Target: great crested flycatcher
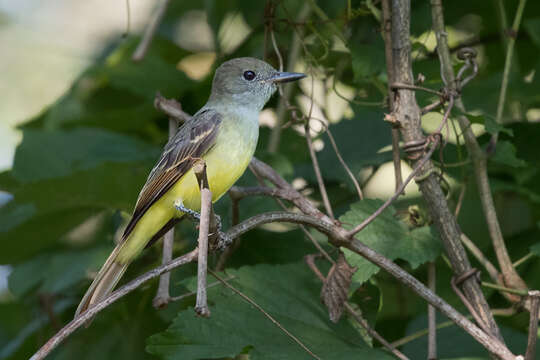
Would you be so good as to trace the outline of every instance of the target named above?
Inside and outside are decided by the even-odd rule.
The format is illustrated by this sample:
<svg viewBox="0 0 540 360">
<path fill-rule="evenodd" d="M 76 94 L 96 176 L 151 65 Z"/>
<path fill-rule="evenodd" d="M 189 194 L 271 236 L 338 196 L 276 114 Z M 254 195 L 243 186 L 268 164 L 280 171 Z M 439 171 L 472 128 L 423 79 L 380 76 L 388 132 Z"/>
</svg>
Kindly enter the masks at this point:
<svg viewBox="0 0 540 360">
<path fill-rule="evenodd" d="M 154 243 L 180 220 L 187 210 L 199 211 L 201 206 L 199 186 L 192 167 L 197 160 L 202 158 L 206 163 L 209 186 L 215 203 L 229 189 L 244 172 L 254 153 L 258 138 L 258 116 L 263 107 L 277 88 L 277 84 L 301 79 L 306 75 L 299 73 L 279 72 L 263 61 L 253 58 L 238 58 L 223 63 L 217 70 L 214 77 L 210 96 L 207 102 L 192 118 L 181 127 L 177 133 L 166 145 L 158 162 L 152 170 L 138 197 L 132 217 L 123 234 L 121 243 L 117 245 L 102 267 L 78 306 L 76 316 L 103 299 L 113 290 L 128 266 L 140 253 L 143 249 Z"/>
</svg>

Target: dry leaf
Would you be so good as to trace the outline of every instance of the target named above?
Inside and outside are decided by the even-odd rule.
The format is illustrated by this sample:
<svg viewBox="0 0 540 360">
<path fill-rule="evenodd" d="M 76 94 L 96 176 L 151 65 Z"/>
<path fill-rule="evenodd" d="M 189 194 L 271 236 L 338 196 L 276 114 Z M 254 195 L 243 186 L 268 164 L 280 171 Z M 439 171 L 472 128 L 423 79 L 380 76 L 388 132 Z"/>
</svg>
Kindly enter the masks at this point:
<svg viewBox="0 0 540 360">
<path fill-rule="evenodd" d="M 339 320 L 343 312 L 344 304 L 348 298 L 348 294 L 352 276 L 357 271 L 357 267 L 351 267 L 347 262 L 343 253 L 341 251 L 337 263 L 332 266 L 323 285 L 321 292 L 321 299 L 324 305 L 328 308 L 330 320 L 336 324 Z"/>
</svg>

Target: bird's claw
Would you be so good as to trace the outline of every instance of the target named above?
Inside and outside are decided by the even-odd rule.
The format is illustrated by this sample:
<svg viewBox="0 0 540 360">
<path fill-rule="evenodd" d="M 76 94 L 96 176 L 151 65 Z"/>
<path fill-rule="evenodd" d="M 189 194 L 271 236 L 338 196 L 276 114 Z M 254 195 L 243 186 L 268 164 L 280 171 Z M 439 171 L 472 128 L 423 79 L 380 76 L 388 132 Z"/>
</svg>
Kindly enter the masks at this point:
<svg viewBox="0 0 540 360">
<path fill-rule="evenodd" d="M 186 208 L 181 200 L 177 200 L 174 205 L 174 206 L 177 210 L 182 212 L 187 216 L 193 220 L 197 221 L 195 222 L 200 222 L 200 213 L 188 208 Z"/>
</svg>

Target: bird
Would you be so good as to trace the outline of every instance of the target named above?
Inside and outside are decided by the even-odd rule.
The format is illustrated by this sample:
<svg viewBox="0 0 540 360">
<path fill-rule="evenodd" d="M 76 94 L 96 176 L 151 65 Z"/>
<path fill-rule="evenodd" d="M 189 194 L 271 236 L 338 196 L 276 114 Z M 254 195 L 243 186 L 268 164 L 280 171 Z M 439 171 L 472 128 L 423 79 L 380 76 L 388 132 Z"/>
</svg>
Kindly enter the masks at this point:
<svg viewBox="0 0 540 360">
<path fill-rule="evenodd" d="M 222 64 L 215 71 L 210 95 L 205 105 L 188 121 L 179 128 L 175 136 L 167 142 L 158 161 L 151 171 L 137 199 L 132 216 L 125 229 L 121 240 L 107 259 L 83 297 L 75 313 L 76 318 L 90 307 L 104 299 L 112 292 L 129 265 L 143 250 L 154 243 L 185 216 L 189 214 L 196 214 L 201 208 L 200 189 L 192 167 L 200 159 L 205 160 L 209 187 L 212 193 L 212 203 L 225 194 L 245 171 L 254 153 L 257 144 L 259 129 L 258 117 L 261 110 L 275 92 L 279 84 L 305 78 L 306 74 L 291 72 L 280 72 L 264 61 L 249 57 L 230 59 Z"/>
</svg>

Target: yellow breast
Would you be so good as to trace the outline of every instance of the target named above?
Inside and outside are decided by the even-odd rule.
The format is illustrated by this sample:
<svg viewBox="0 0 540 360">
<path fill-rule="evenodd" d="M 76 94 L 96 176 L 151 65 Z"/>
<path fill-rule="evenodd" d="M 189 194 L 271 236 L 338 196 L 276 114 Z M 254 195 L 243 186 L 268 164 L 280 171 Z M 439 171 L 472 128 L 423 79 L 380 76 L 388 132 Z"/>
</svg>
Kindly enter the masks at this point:
<svg viewBox="0 0 540 360">
<path fill-rule="evenodd" d="M 207 175 L 214 202 L 227 192 L 244 172 L 252 157 L 256 146 L 258 135 L 258 123 L 252 119 L 243 117 L 237 120 L 228 118 L 223 120 L 215 144 L 203 157 L 207 166 Z M 144 247 L 153 235 L 160 229 L 173 217 L 178 217 L 184 214 L 174 208 L 175 203 L 180 200 L 184 206 L 195 211 L 199 211 L 201 206 L 199 186 L 193 170 L 189 170 L 173 187 L 151 206 L 139 221 L 118 255 L 118 261 L 123 264 L 132 260 Z"/>
<path fill-rule="evenodd" d="M 214 202 L 224 195 L 245 171 L 252 157 L 256 147 L 258 135 L 258 123 L 251 121 L 228 121 L 224 119 L 219 131 L 215 144 L 203 157 L 207 166 L 207 175 Z M 186 207 L 197 211 L 200 210 L 200 194 L 196 178 L 191 169 L 169 192 L 167 196 L 173 203 L 181 198 Z"/>
</svg>

